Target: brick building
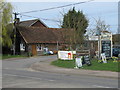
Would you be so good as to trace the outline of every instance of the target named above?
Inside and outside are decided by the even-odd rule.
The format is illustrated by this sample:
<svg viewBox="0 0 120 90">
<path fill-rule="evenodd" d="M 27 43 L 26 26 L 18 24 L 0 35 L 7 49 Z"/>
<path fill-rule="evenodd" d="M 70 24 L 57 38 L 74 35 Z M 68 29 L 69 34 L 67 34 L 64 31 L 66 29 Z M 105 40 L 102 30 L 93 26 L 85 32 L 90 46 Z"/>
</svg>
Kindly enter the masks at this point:
<svg viewBox="0 0 120 90">
<path fill-rule="evenodd" d="M 39 55 L 43 54 L 44 48 L 46 48 L 46 46 L 49 50 L 53 51 L 57 51 L 58 48 L 63 44 L 64 44 L 63 32 L 65 29 L 50 28 L 40 27 L 29 27 L 17 26 L 17 40 L 18 42 L 16 46 L 17 48 L 18 46 L 17 51 L 19 54 L 21 50 L 25 51 L 26 52 L 32 53 L 32 55 Z"/>
</svg>

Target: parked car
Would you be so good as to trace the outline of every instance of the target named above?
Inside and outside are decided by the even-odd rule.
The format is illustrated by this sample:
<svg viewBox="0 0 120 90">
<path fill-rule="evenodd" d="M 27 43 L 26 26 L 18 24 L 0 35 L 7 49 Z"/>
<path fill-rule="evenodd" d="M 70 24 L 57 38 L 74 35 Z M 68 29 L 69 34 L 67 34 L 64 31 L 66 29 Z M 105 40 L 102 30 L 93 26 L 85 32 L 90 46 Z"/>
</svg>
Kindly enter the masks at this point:
<svg viewBox="0 0 120 90">
<path fill-rule="evenodd" d="M 113 56 L 119 57 L 118 56 L 120 53 L 120 48 L 113 48 Z"/>
<path fill-rule="evenodd" d="M 48 51 L 49 56 L 50 55 L 53 55 L 54 54 L 53 51 Z"/>
</svg>

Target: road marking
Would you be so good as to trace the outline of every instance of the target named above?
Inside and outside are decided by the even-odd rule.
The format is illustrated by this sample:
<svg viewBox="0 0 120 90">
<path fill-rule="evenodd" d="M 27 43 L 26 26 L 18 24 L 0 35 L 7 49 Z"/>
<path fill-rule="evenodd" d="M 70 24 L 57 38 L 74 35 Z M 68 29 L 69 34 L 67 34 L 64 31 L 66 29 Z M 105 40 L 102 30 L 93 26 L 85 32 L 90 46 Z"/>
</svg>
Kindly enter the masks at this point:
<svg viewBox="0 0 120 90">
<path fill-rule="evenodd" d="M 112 88 L 114 87 L 109 87 L 97 85 L 93 85 L 93 86 L 101 88 Z"/>
<path fill-rule="evenodd" d="M 51 81 L 56 81 L 54 80 L 48 80 Z"/>
<path fill-rule="evenodd" d="M 38 79 L 41 80 L 43 79 L 35 77 L 23 76 L 10 74 L 5 74 L 2 76 L 6 75 L 11 76 L 22 77 L 34 79 Z"/>
</svg>

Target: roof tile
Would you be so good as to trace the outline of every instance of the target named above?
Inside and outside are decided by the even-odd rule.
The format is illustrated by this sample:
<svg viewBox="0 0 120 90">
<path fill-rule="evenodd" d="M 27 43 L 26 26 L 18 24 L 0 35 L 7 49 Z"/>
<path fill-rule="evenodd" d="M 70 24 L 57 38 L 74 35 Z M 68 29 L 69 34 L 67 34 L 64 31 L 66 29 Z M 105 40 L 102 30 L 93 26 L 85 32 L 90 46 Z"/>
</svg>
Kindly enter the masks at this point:
<svg viewBox="0 0 120 90">
<path fill-rule="evenodd" d="M 57 41 L 60 43 L 64 43 L 64 36 L 63 32 L 65 29 L 50 28 L 46 28 L 40 27 L 42 28 L 38 27 L 29 27 L 17 26 L 17 29 L 20 33 L 23 38 L 24 40 L 25 38 L 26 43 L 57 43 Z"/>
</svg>

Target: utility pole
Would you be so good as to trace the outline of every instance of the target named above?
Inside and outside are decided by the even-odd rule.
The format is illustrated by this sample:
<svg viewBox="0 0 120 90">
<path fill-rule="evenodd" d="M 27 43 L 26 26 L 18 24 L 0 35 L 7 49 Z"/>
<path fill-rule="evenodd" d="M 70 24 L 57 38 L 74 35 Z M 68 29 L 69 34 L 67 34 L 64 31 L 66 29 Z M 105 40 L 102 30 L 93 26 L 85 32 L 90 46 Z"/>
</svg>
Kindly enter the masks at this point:
<svg viewBox="0 0 120 90">
<path fill-rule="evenodd" d="M 16 53 L 16 49 L 15 51 L 16 47 L 16 21 L 18 13 L 14 12 L 16 13 L 12 13 L 14 14 L 14 32 L 13 30 L 14 35 L 13 38 L 14 36 L 13 47 L 13 55 L 17 54 Z"/>
<path fill-rule="evenodd" d="M 57 40 L 57 52 L 59 48 L 58 47 L 59 45 Z"/>
<path fill-rule="evenodd" d="M 101 31 L 99 27 L 100 26 L 97 27 L 98 31 L 98 52 L 99 56 L 98 59 L 101 60 Z"/>
</svg>

